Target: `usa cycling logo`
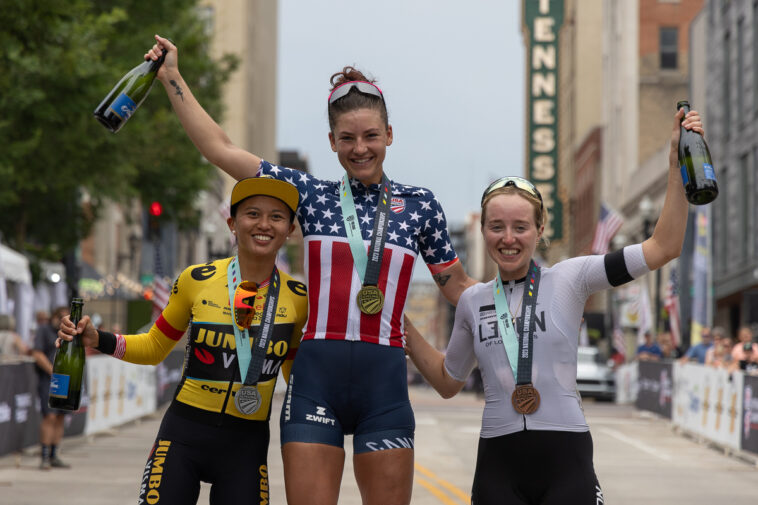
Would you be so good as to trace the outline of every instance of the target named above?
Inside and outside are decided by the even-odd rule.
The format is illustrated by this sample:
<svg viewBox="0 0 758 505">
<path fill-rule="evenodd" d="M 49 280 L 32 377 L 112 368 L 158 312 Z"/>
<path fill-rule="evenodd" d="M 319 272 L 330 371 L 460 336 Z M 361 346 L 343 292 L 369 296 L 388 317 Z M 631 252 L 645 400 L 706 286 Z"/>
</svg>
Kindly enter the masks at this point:
<svg viewBox="0 0 758 505">
<path fill-rule="evenodd" d="M 405 209 L 405 198 L 393 197 L 392 196 L 390 205 L 391 211 L 397 214 L 402 213 Z"/>
</svg>

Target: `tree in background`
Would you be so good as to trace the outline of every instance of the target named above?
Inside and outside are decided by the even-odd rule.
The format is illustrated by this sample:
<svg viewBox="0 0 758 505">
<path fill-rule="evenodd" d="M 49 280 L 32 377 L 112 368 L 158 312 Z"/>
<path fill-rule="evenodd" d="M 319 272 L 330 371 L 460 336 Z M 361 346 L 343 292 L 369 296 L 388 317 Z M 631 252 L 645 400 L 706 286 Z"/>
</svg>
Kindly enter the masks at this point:
<svg viewBox="0 0 758 505">
<path fill-rule="evenodd" d="M 199 155 L 183 131 L 163 90 L 154 90 L 129 122 L 115 136 L 93 119 L 93 110 L 123 74 L 139 63 L 157 33 L 170 37 L 180 49 L 183 75 L 197 97 L 212 116 L 221 117 L 221 86 L 237 66 L 237 59 L 229 54 L 214 62 L 209 56 L 210 28 L 196 0 L 157 0 L 151 3 L 138 0 L 3 0 L 0 12 L 0 69 L 0 213 L 0 231 L 5 241 L 36 259 L 59 260 L 87 236 L 105 200 L 124 202 L 137 198 L 145 204 L 155 200 L 162 202 L 165 217 L 185 226 L 195 226 L 198 217 L 192 207 L 199 191 L 207 188 L 215 172 Z M 85 195 L 90 204 L 81 205 Z"/>
</svg>

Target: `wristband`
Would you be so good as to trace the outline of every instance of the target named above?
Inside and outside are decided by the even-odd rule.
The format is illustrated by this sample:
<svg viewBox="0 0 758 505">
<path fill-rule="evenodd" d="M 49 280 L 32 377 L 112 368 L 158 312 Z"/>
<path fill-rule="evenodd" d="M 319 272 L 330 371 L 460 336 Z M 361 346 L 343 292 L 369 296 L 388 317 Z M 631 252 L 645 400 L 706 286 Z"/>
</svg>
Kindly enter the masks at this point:
<svg viewBox="0 0 758 505">
<path fill-rule="evenodd" d="M 115 334 L 99 330 L 97 330 L 99 341 L 96 347 L 97 350 L 105 354 L 113 355 L 116 349 L 117 339 Z"/>
</svg>

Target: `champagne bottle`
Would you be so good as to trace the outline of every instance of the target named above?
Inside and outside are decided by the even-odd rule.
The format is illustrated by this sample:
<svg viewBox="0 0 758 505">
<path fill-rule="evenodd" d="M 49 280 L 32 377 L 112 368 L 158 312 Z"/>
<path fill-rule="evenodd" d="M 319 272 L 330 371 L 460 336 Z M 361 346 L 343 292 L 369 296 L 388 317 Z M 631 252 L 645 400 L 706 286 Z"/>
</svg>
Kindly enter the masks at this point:
<svg viewBox="0 0 758 505">
<path fill-rule="evenodd" d="M 129 71 L 114 87 L 94 111 L 94 115 L 106 128 L 115 134 L 123 126 L 145 99 L 151 89 L 158 71 L 165 58 L 166 50 L 157 61 L 146 60 Z"/>
<path fill-rule="evenodd" d="M 678 149 L 678 158 L 681 169 L 681 173 L 687 199 L 691 203 L 697 205 L 707 204 L 715 200 L 718 194 L 718 186 L 708 147 L 703 137 L 698 133 L 682 127 L 680 137 Z M 683 107 L 685 115 L 690 111 L 689 101 L 678 101 L 677 110 Z"/>
<path fill-rule="evenodd" d="M 75 335 L 72 341 L 62 340 L 54 361 L 48 403 L 51 408 L 77 411 L 80 404 L 82 384 L 85 361 L 85 350 L 80 335 Z M 80 320 L 82 315 L 83 302 L 81 298 L 74 298 L 71 303 L 70 314 L 70 320 L 76 326 Z"/>
</svg>

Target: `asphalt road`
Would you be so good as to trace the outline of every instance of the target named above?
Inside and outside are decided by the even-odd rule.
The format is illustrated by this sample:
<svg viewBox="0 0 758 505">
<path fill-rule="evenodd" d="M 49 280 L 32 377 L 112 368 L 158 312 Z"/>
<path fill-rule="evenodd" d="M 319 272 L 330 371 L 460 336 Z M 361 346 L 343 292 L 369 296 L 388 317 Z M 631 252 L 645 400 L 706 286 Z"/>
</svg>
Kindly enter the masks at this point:
<svg viewBox="0 0 758 505">
<path fill-rule="evenodd" d="M 584 408 L 594 438 L 596 471 L 605 494 L 605 503 L 616 505 L 708 504 L 753 505 L 758 502 L 758 469 L 755 462 L 732 456 L 675 432 L 667 421 L 637 411 L 632 407 L 587 401 Z M 155 436 L 161 417 L 159 413 L 106 433 L 91 437 L 78 437 L 64 440 L 61 456 L 73 465 L 71 469 L 44 471 L 38 470 L 39 450 L 31 447 L 23 453 L 0 458 L 0 505 L 75 505 L 134 504 L 147 454 Z M 411 397 L 416 415 L 416 466 L 414 480 L 413 505 L 467 505 L 473 474 L 483 400 L 465 392 L 450 400 L 442 400 L 430 388 L 412 387 Z M 272 422 L 272 445 L 268 454 L 272 504 L 285 504 L 278 441 L 278 423 Z M 339 504 L 360 505 L 360 496 L 353 477 L 349 439 L 346 443 L 348 453 Z M 208 503 L 208 485 L 203 485 L 199 504 Z M 279 407 L 282 395 L 276 395 L 275 413 Z"/>
</svg>

